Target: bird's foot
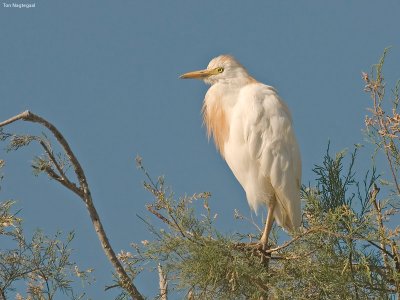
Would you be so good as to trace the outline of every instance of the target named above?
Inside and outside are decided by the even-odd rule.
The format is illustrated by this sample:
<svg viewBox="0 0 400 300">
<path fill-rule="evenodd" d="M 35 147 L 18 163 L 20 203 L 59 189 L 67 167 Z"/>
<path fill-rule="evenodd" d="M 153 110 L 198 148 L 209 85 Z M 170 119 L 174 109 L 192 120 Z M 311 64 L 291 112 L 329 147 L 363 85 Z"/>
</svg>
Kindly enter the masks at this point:
<svg viewBox="0 0 400 300">
<path fill-rule="evenodd" d="M 271 247 L 268 244 L 268 236 L 264 235 L 263 235 L 259 241 L 258 243 L 261 248 L 261 250 L 266 251 Z"/>
<path fill-rule="evenodd" d="M 268 250 L 271 248 L 271 245 L 266 244 L 260 241 L 258 242 L 248 243 L 246 244 L 246 248 L 250 250 L 257 251 L 262 255 L 265 256 L 270 256 L 270 254 Z"/>
<path fill-rule="evenodd" d="M 261 263 L 267 267 L 267 269 L 269 264 L 269 260 L 271 257 L 271 253 L 267 251 L 270 249 L 270 244 L 269 246 L 267 242 L 265 242 L 261 239 L 258 243 L 258 249 L 261 254 Z"/>
<path fill-rule="evenodd" d="M 261 259 L 261 263 L 265 265 L 266 266 L 268 266 L 268 262 L 271 258 L 271 254 L 268 250 L 271 248 L 268 244 L 266 245 L 260 242 L 254 242 L 252 243 L 239 243 L 235 245 L 235 248 L 245 252 L 258 257 Z"/>
</svg>

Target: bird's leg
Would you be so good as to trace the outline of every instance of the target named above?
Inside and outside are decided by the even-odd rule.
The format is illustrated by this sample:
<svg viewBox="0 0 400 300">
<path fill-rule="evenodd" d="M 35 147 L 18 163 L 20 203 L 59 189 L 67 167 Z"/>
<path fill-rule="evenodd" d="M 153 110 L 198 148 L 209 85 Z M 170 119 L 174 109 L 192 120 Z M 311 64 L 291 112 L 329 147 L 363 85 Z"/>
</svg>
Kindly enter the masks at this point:
<svg viewBox="0 0 400 300">
<path fill-rule="evenodd" d="M 262 244 L 262 249 L 265 250 L 267 249 L 269 236 L 272 226 L 274 220 L 274 216 L 273 215 L 276 204 L 276 200 L 275 196 L 273 197 L 272 197 L 268 205 L 268 212 L 267 216 L 266 223 L 262 236 L 260 240 L 261 246 Z"/>
</svg>

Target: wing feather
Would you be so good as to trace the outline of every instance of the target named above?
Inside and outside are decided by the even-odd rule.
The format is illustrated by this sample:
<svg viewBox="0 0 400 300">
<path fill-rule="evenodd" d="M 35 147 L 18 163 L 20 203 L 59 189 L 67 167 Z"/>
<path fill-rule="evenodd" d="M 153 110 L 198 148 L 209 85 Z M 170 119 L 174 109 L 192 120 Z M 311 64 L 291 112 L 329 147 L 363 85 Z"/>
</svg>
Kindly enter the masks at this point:
<svg viewBox="0 0 400 300">
<path fill-rule="evenodd" d="M 277 201 L 277 205 L 274 215 L 278 224 L 289 230 L 299 227 L 301 222 L 300 194 L 301 174 L 301 161 L 299 147 L 297 143 L 293 128 L 291 116 L 287 106 L 279 97 L 273 88 L 263 85 L 250 97 L 247 94 L 245 98 L 252 99 L 247 103 L 248 107 L 246 114 L 246 118 L 243 123 L 245 142 L 248 147 L 249 155 L 254 163 L 255 162 L 259 169 L 258 177 L 265 181 L 270 181 L 263 184 L 272 186 L 274 195 Z"/>
</svg>

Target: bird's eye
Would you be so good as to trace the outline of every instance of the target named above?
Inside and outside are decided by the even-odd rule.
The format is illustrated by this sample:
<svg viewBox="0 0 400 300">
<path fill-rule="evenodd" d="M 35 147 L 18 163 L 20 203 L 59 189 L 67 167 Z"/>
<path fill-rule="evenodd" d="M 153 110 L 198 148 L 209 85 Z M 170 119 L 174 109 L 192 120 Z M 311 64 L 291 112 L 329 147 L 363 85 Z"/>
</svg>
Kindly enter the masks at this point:
<svg viewBox="0 0 400 300">
<path fill-rule="evenodd" d="M 224 68 L 220 67 L 218 68 L 217 69 L 218 73 L 222 73 L 224 70 Z"/>
</svg>

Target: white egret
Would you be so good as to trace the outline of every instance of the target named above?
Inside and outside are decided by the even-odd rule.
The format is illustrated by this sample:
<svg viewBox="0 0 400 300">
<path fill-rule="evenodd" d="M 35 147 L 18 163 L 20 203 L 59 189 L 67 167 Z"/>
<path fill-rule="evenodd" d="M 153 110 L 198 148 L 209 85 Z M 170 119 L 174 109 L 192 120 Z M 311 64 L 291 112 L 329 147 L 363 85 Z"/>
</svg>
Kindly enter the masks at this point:
<svg viewBox="0 0 400 300">
<path fill-rule="evenodd" d="M 200 79 L 211 85 L 205 96 L 202 112 L 208 135 L 213 137 L 217 148 L 244 189 L 250 207 L 256 211 L 260 203 L 268 206 L 268 213 L 264 230 L 260 242 L 264 250 L 267 248 L 269 234 L 274 220 L 282 227 L 289 231 L 294 231 L 300 226 L 301 220 L 300 190 L 301 178 L 301 158 L 293 127 L 291 115 L 287 106 L 279 96 L 274 88 L 256 81 L 239 62 L 229 55 L 221 55 L 211 60 L 206 69 L 183 74 L 180 78 L 187 79 L 193 78 Z"/>
</svg>

